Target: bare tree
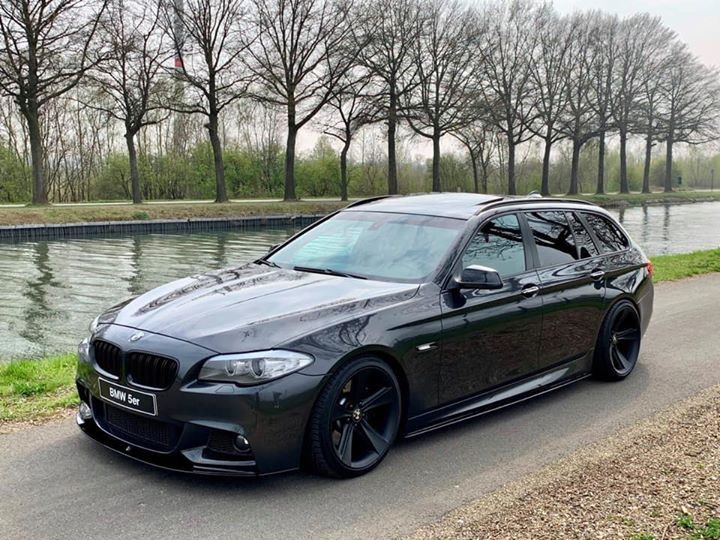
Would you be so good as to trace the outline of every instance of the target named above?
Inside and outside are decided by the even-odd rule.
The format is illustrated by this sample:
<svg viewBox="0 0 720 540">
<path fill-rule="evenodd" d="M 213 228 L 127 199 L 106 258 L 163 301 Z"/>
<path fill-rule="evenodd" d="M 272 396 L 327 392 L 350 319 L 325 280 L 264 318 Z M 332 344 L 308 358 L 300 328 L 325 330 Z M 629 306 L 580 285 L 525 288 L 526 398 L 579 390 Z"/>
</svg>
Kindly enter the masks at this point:
<svg viewBox="0 0 720 540">
<path fill-rule="evenodd" d="M 254 45 L 249 48 L 249 68 L 258 79 L 259 87 L 254 92 L 254 97 L 261 101 L 285 108 L 287 115 L 287 139 L 285 165 L 285 200 L 296 200 L 294 165 L 297 134 L 332 98 L 334 90 L 343 74 L 353 63 L 354 55 L 348 53 L 347 43 L 350 35 L 350 4 L 339 0 L 252 0 L 255 8 L 254 17 L 257 39 Z"/>
<path fill-rule="evenodd" d="M 473 175 L 474 189 L 476 193 L 480 192 L 484 193 L 488 193 L 488 181 L 492 159 L 496 151 L 497 133 L 491 125 L 481 120 L 464 125 L 454 131 L 453 135 L 457 140 L 463 144 L 468 151 L 471 163 Z"/>
<path fill-rule="evenodd" d="M 531 68 L 534 59 L 538 38 L 534 25 L 538 13 L 536 4 L 528 0 L 511 0 L 510 2 L 496 3 L 486 15 L 491 22 L 486 41 L 478 50 L 479 59 L 482 63 L 478 86 L 492 122 L 504 136 L 507 142 L 507 194 L 516 195 L 515 162 L 516 147 L 532 138 L 534 134 L 528 129 L 536 117 L 536 97 Z"/>
<path fill-rule="evenodd" d="M 106 6 L 106 0 L 91 2 L 84 0 L 3 0 L 0 4 L 0 90 L 14 99 L 27 125 L 31 149 L 32 173 L 32 204 L 47 204 L 48 196 L 44 168 L 41 119 L 43 110 L 48 103 L 74 88 L 91 65 L 87 54 L 94 37 L 99 19 Z"/>
<path fill-rule="evenodd" d="M 537 60 L 531 64 L 532 79 L 537 91 L 537 125 L 529 128 L 544 141 L 544 148 L 541 185 L 541 194 L 550 195 L 549 174 L 552 145 L 566 137 L 566 133 L 556 127 L 560 117 L 566 110 L 568 97 L 567 86 L 569 82 L 569 69 L 572 61 L 569 54 L 577 29 L 572 18 L 559 18 L 550 5 L 544 5 L 537 20 L 538 34 Z"/>
<path fill-rule="evenodd" d="M 247 94 L 249 77 L 241 67 L 241 56 L 249 44 L 246 12 L 243 0 L 186 0 L 179 2 L 172 0 L 162 0 L 165 6 L 163 25 L 167 33 L 172 37 L 178 56 L 176 60 L 176 75 L 187 86 L 179 102 L 166 105 L 169 109 L 182 113 L 203 115 L 207 120 L 206 126 L 213 152 L 216 186 L 216 202 L 228 202 L 221 140 L 219 130 L 219 118 L 225 108 Z"/>
<path fill-rule="evenodd" d="M 672 177 L 673 151 L 675 143 L 700 144 L 716 139 L 718 135 L 718 124 L 720 120 L 720 71 L 716 68 L 708 68 L 701 64 L 688 50 L 685 44 L 676 43 L 673 47 L 668 62 L 669 67 L 660 88 L 660 111 L 659 115 L 661 138 L 666 144 L 665 183 L 664 188 L 666 192 L 672 191 Z"/>
<path fill-rule="evenodd" d="M 328 104 L 332 113 L 332 118 L 324 123 L 324 133 L 338 139 L 342 144 L 340 155 L 340 184 L 341 200 L 346 201 L 348 197 L 348 154 L 352 140 L 358 130 L 367 125 L 377 121 L 377 107 L 369 98 L 367 91 L 372 82 L 365 71 L 356 70 L 347 72 L 334 92 Z"/>
<path fill-rule="evenodd" d="M 474 72 L 477 66 L 475 60 L 479 37 L 482 31 L 476 12 L 462 5 L 456 0 L 434 0 L 427 8 L 425 17 L 420 21 L 421 27 L 418 38 L 413 47 L 413 59 L 416 66 L 418 83 L 412 92 L 405 94 L 405 116 L 412 130 L 418 135 L 432 141 L 433 147 L 432 174 L 432 191 L 441 191 L 440 164 L 440 141 L 443 135 L 454 131 L 467 124 L 471 116 L 471 105 L 477 101 L 474 91 L 475 83 Z"/>
<path fill-rule="evenodd" d="M 149 4 L 136 0 L 110 0 L 108 7 L 100 23 L 99 36 L 104 46 L 94 53 L 105 57 L 88 74 L 89 87 L 93 91 L 84 101 L 87 106 L 103 111 L 122 123 L 129 161 L 132 199 L 136 205 L 142 202 L 141 186 L 135 137 L 142 128 L 160 121 L 165 117 L 158 114 L 160 90 L 158 79 L 162 69 L 162 63 L 168 53 L 160 28 L 160 4 Z"/>
<path fill-rule="evenodd" d="M 606 135 L 613 129 L 612 122 L 612 110 L 611 106 L 613 98 L 615 67 L 617 55 L 617 48 L 618 30 L 620 22 L 617 16 L 594 11 L 589 16 L 591 25 L 596 28 L 591 44 L 598 52 L 592 56 L 595 60 L 592 67 L 593 85 L 593 105 L 598 121 L 598 154 L 596 194 L 604 194 L 605 188 Z"/>
<path fill-rule="evenodd" d="M 652 149 L 662 136 L 658 131 L 659 124 L 658 119 L 661 86 L 668 71 L 670 59 L 669 49 L 659 49 L 641 66 L 643 85 L 638 101 L 638 112 L 635 129 L 636 133 L 644 135 L 645 141 L 645 152 L 642 189 L 642 193 L 650 193 L 650 178 L 652 154 Z"/>
<path fill-rule="evenodd" d="M 379 87 L 376 93 L 383 115 L 387 120 L 388 194 L 398 194 L 397 151 L 396 147 L 398 121 L 401 113 L 403 97 L 411 91 L 416 83 L 417 68 L 412 56 L 412 50 L 418 39 L 422 9 L 420 0 L 373 0 L 363 6 L 363 11 L 356 16 L 356 28 L 353 34 L 358 52 L 358 61 L 367 68 L 378 81 Z"/>
<path fill-rule="evenodd" d="M 567 94 L 566 111 L 561 117 L 559 123 L 559 129 L 572 143 L 571 173 L 568 194 L 577 194 L 579 190 L 578 170 L 581 149 L 587 142 L 599 134 L 600 130 L 598 118 L 594 108 L 593 83 L 593 74 L 592 70 L 599 54 L 598 49 L 592 46 L 597 27 L 590 24 L 591 14 L 573 14 L 571 22 L 578 30 L 569 53 L 572 60 L 571 69 L 567 72 L 568 83 L 566 89 Z"/>
<path fill-rule="evenodd" d="M 629 186 L 627 170 L 627 141 L 638 112 L 638 103 L 643 91 L 647 74 L 642 68 L 665 44 L 673 40 L 675 33 L 663 25 L 659 17 L 652 17 L 646 13 L 627 18 L 621 22 L 618 44 L 619 49 L 615 77 L 616 82 L 612 110 L 614 124 L 619 133 L 620 145 L 620 193 L 629 193 Z"/>
</svg>

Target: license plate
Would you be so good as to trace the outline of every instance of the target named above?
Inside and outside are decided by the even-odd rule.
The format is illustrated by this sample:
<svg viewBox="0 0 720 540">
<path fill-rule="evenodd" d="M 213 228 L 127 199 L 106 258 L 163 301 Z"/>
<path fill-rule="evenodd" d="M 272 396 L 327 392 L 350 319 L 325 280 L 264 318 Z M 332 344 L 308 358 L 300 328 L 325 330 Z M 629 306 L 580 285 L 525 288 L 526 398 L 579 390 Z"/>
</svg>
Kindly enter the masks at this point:
<svg viewBox="0 0 720 540">
<path fill-rule="evenodd" d="M 149 415 L 156 416 L 157 414 L 156 395 L 143 392 L 116 384 L 99 377 L 99 383 L 100 397 L 106 401 L 115 405 L 137 412 Z"/>
</svg>

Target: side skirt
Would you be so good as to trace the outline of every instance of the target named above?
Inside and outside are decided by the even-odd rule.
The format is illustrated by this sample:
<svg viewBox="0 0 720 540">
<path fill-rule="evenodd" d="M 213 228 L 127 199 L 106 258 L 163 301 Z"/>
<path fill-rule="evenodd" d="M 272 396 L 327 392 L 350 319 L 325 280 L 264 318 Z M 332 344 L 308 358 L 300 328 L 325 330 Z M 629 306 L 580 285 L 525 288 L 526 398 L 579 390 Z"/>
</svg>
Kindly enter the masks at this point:
<svg viewBox="0 0 720 540">
<path fill-rule="evenodd" d="M 578 364 L 582 364 L 582 359 L 567 362 L 523 380 L 492 390 L 484 392 L 476 396 L 422 414 L 408 420 L 404 438 L 410 438 L 501 409 L 553 391 L 590 377 L 591 373 L 587 369 L 579 370 Z"/>
</svg>

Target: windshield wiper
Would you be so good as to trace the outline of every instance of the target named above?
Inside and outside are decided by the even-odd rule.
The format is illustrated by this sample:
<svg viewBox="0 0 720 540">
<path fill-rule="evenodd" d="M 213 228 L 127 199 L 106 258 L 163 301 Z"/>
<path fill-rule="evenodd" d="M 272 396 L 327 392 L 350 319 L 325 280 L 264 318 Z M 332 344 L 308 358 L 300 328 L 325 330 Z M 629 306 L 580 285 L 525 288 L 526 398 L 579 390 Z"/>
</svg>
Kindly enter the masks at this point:
<svg viewBox="0 0 720 540">
<path fill-rule="evenodd" d="M 277 264 L 273 262 L 263 258 L 260 258 L 252 262 L 258 265 L 264 265 L 269 266 L 275 268 L 281 268 Z"/>
<path fill-rule="evenodd" d="M 336 276 L 343 277 L 347 277 L 366 280 L 367 277 L 360 275 L 339 271 L 333 269 L 327 268 L 323 269 L 319 268 L 306 267 L 300 266 L 296 266 L 293 268 L 295 271 L 317 273 Z"/>
</svg>

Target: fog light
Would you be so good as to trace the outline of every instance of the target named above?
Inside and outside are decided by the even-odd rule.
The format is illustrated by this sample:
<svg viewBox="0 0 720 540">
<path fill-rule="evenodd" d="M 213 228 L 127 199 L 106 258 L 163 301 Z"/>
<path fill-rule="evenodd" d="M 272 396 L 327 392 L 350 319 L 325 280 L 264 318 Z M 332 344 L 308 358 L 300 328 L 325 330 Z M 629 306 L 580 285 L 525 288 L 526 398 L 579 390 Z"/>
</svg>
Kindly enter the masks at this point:
<svg viewBox="0 0 720 540">
<path fill-rule="evenodd" d="M 250 450 L 250 444 L 248 440 L 243 436 L 242 435 L 238 435 L 235 439 L 234 443 L 237 449 L 242 452 L 246 452 Z"/>
<path fill-rule="evenodd" d="M 79 407 L 79 414 L 81 419 L 86 421 L 92 419 L 93 415 L 92 411 L 90 407 L 87 403 L 83 402 L 82 401 Z"/>
</svg>

